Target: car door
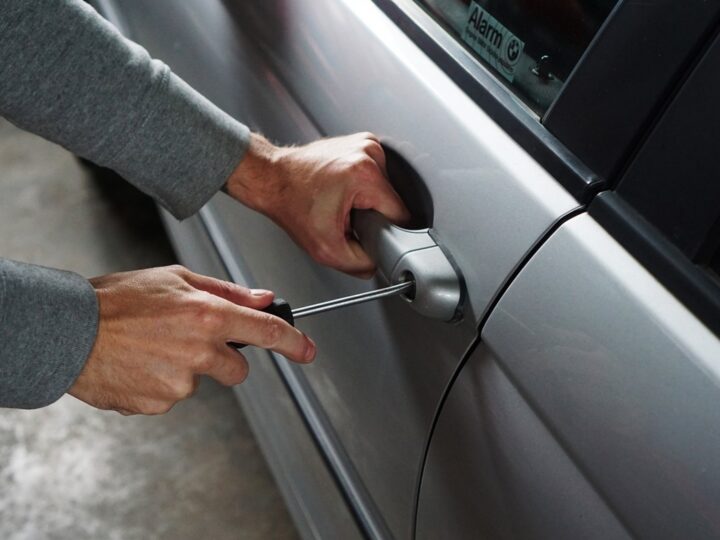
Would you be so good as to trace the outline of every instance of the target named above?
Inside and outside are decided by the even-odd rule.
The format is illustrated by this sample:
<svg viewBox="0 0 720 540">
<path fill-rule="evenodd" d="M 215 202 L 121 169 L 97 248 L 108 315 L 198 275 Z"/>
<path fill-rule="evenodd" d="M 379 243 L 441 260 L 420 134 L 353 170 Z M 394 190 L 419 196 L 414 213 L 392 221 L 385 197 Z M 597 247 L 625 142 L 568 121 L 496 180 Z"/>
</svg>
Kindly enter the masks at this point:
<svg viewBox="0 0 720 540">
<path fill-rule="evenodd" d="M 249 350 L 254 375 L 238 389 L 302 532 L 309 536 L 332 536 L 349 529 L 346 512 L 359 533 L 371 537 L 412 536 L 416 492 L 427 439 L 439 403 L 458 366 L 476 342 L 480 325 L 522 263 L 561 222 L 582 209 L 604 180 L 574 156 L 568 142 L 559 139 L 542 122 L 552 120 L 558 134 L 577 111 L 580 77 L 572 86 L 570 74 L 579 71 L 588 59 L 575 66 L 614 3 L 600 3 L 584 20 L 585 31 L 568 56 L 542 61 L 550 23 L 537 30 L 509 29 L 514 12 L 503 13 L 503 6 L 467 2 L 273 0 L 265 2 L 171 1 L 100 3 L 117 23 L 225 110 L 281 143 L 305 143 L 318 137 L 367 130 L 378 133 L 388 149 L 392 180 L 410 186 L 406 194 L 424 193 L 410 209 L 425 219 L 418 224 L 463 283 L 461 317 L 450 323 L 415 312 L 413 304 L 397 298 L 303 321 L 299 326 L 318 341 L 320 354 L 312 366 L 291 366 L 284 359 Z M 201 213 L 200 219 L 183 225 L 167 220 L 181 252 L 195 268 L 275 289 L 295 306 L 353 293 L 385 284 L 382 279 L 366 283 L 318 267 L 272 224 L 220 194 Z M 663 100 L 669 81 L 664 86 L 659 74 L 653 91 L 645 95 L 637 122 L 627 122 L 626 139 L 633 142 L 653 105 Z M 479 52 L 481 17 L 492 20 L 496 32 L 515 40 L 513 49 L 502 49 L 493 34 L 495 57 Z M 329 471 L 342 504 L 330 506 L 339 518 L 321 518 Z M 694 42 L 673 43 L 675 65 L 669 59 L 661 76 L 671 79 Z M 301 440 L 306 430 L 320 459 L 298 460 L 291 442 Z M 288 399 L 298 414 L 292 426 L 270 416 L 271 407 L 288 408 Z M 607 156 L 626 155 L 630 142 L 613 144 Z M 617 24 L 629 24 L 627 14 L 613 12 Z M 613 109 L 598 121 L 598 127 L 615 118 Z M 193 243 L 213 248 L 207 257 Z M 497 54 L 509 55 L 498 70 Z M 574 100 L 563 107 L 565 93 Z"/>
<path fill-rule="evenodd" d="M 482 340 L 462 369 L 443 406 L 431 442 L 422 483 L 417 525 L 417 538 L 631 538 L 717 538 L 720 533 L 720 469 L 717 464 L 720 442 L 718 423 L 720 360 L 720 188 L 718 184 L 717 140 L 720 118 L 715 102 L 720 86 L 720 40 L 713 31 L 698 49 L 671 101 L 659 114 L 648 136 L 613 184 L 617 188 L 597 195 L 587 213 L 568 220 L 544 243 L 511 284 L 482 328 Z"/>
</svg>

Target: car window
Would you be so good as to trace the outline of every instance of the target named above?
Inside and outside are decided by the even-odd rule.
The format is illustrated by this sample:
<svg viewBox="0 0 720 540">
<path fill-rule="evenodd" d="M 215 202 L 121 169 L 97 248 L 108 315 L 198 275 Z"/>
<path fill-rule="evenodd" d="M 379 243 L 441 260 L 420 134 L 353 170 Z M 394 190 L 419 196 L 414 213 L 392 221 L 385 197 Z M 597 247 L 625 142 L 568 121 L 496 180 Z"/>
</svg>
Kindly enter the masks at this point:
<svg viewBox="0 0 720 540">
<path fill-rule="evenodd" d="M 618 0 L 558 0 L 551 2 L 544 0 L 414 0 L 423 6 L 461 42 L 475 57 L 487 66 L 527 104 L 540 116 L 547 110 L 595 34 Z"/>
</svg>

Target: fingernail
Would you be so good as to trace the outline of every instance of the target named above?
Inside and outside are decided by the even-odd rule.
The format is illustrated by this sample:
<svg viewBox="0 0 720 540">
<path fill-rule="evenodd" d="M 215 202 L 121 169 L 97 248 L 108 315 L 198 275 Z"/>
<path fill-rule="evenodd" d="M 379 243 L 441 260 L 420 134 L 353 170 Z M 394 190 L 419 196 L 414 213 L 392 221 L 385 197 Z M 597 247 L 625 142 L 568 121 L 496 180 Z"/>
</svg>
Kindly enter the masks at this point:
<svg viewBox="0 0 720 540">
<path fill-rule="evenodd" d="M 272 294 L 271 291 L 262 289 L 251 289 L 251 294 L 254 296 L 264 296 L 270 294 Z"/>
<path fill-rule="evenodd" d="M 305 360 L 309 362 L 310 361 L 311 361 L 315 358 L 317 349 L 316 350 L 316 345 L 312 339 L 308 338 L 307 339 L 308 345 L 306 346 L 305 355 Z"/>
</svg>

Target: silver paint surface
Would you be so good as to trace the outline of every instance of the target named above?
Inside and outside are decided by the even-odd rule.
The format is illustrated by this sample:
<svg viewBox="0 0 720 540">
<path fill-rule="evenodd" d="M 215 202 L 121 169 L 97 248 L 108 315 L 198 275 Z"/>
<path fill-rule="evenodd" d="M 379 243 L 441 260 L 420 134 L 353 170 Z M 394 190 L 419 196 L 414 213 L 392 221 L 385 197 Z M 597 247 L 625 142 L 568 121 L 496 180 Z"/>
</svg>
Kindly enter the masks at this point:
<svg viewBox="0 0 720 540">
<path fill-rule="evenodd" d="M 571 219 L 541 248 L 510 287 L 483 329 L 483 338 L 503 368 L 557 440 L 633 536 L 645 538 L 717 538 L 720 534 L 720 423 L 720 341 L 592 219 L 585 215 Z"/>
<path fill-rule="evenodd" d="M 417 532 L 417 540 L 486 538 L 561 539 L 623 539 L 631 538 L 591 485 L 503 371 L 491 350 L 481 343 L 467 361 L 444 406 L 430 447 L 420 495 Z"/>
</svg>

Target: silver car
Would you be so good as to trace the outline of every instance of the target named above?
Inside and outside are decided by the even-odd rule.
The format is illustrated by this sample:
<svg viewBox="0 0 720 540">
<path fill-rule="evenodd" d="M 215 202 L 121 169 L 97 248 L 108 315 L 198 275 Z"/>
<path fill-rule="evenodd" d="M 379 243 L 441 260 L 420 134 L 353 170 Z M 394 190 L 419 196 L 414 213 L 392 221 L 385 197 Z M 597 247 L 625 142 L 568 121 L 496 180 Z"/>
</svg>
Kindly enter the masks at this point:
<svg viewBox="0 0 720 540">
<path fill-rule="evenodd" d="M 236 389 L 303 538 L 377 538 L 720 538 L 720 113 L 720 2 L 709 0 L 650 2 L 602 0 L 143 0 L 95 0 L 96 9 L 223 109 L 279 143 L 304 143 L 320 137 L 362 131 L 378 133 L 387 151 L 391 179 L 416 217 L 412 228 L 399 229 L 373 216 L 359 216 L 356 231 L 379 265 L 378 278 L 367 283 L 318 266 L 272 223 L 219 193 L 197 216 L 181 223 L 164 216 L 180 260 L 197 272 L 270 288 L 297 306 L 369 290 L 412 276 L 415 293 L 298 321 L 298 326 L 318 342 L 317 362 L 300 367 L 266 351 L 248 349 L 251 377 Z"/>
</svg>

